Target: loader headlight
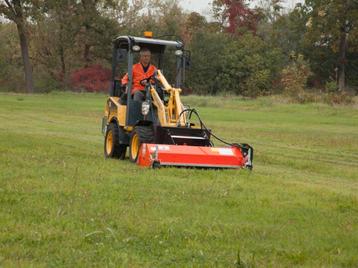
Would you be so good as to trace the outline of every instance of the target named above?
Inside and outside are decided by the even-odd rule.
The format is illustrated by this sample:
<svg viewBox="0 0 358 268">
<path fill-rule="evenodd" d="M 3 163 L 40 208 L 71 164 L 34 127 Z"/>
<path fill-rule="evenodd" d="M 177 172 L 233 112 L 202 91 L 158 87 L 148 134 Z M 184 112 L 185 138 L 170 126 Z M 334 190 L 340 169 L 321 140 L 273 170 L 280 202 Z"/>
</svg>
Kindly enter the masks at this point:
<svg viewBox="0 0 358 268">
<path fill-rule="evenodd" d="M 144 116 L 148 115 L 150 108 L 150 104 L 146 101 L 145 100 L 142 104 L 142 113 Z"/>
<path fill-rule="evenodd" d="M 133 51 L 138 52 L 140 51 L 141 47 L 137 45 L 135 45 L 132 47 Z"/>
<path fill-rule="evenodd" d="M 183 51 L 181 50 L 176 50 L 175 53 L 175 55 L 179 57 L 183 55 Z"/>
</svg>

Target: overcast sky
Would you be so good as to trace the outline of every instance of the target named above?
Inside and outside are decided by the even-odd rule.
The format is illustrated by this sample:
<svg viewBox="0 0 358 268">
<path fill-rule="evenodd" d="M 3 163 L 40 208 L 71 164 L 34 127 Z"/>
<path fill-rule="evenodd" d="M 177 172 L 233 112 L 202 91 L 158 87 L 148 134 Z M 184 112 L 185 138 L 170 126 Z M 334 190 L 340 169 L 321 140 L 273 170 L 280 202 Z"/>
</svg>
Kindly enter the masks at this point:
<svg viewBox="0 0 358 268">
<path fill-rule="evenodd" d="M 212 0 L 181 0 L 183 8 L 190 11 L 195 11 L 201 14 L 208 16 L 210 13 L 211 4 Z M 283 0 L 284 5 L 288 8 L 292 8 L 294 7 L 296 3 L 305 1 L 303 0 Z M 257 0 L 254 2 L 258 2 Z"/>
</svg>

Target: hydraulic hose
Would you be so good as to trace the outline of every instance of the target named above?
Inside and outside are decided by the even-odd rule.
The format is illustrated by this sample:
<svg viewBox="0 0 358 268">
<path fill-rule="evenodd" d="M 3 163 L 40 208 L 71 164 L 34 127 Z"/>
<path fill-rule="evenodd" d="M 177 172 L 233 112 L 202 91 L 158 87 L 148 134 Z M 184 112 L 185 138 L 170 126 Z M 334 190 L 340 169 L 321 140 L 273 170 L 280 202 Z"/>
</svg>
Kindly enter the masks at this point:
<svg viewBox="0 0 358 268">
<path fill-rule="evenodd" d="M 245 147 L 243 144 L 233 143 L 228 142 L 214 134 L 212 131 L 207 128 L 205 124 L 202 120 L 199 114 L 196 109 L 192 108 L 188 108 L 186 109 L 185 109 L 180 113 L 179 118 L 185 113 L 188 112 L 187 116 L 187 120 L 189 123 L 191 119 L 193 114 L 195 114 L 198 119 L 200 123 L 200 128 L 205 130 L 210 133 L 211 137 L 212 136 L 219 141 L 229 146 L 233 146 L 242 148 Z"/>
</svg>

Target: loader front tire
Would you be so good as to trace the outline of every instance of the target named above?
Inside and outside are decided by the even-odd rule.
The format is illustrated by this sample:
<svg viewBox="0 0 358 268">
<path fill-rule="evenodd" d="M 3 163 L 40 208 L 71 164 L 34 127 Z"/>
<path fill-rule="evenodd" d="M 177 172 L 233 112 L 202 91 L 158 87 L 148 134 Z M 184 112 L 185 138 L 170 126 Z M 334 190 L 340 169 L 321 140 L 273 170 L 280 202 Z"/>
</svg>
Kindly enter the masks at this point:
<svg viewBox="0 0 358 268">
<path fill-rule="evenodd" d="M 106 158 L 114 158 L 123 160 L 125 157 L 126 151 L 126 147 L 128 146 L 119 143 L 119 130 L 117 124 L 114 123 L 110 123 L 107 128 L 104 145 L 104 154 Z"/>
<path fill-rule="evenodd" d="M 146 143 L 153 143 L 154 139 L 154 132 L 152 126 L 136 126 L 132 132 L 131 134 L 129 150 L 129 157 L 131 162 L 137 162 L 138 157 L 141 144 Z"/>
</svg>

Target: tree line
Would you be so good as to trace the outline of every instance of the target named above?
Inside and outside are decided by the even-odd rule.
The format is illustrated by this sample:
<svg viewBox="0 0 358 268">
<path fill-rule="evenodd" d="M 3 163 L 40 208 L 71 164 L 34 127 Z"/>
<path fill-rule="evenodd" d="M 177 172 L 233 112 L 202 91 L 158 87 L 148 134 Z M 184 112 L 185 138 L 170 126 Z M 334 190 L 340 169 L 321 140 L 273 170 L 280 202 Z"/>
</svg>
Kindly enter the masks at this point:
<svg viewBox="0 0 358 268">
<path fill-rule="evenodd" d="M 28 93 L 60 89 L 86 89 L 92 91 L 105 90 L 110 76 L 110 72 L 112 40 L 119 35 L 129 35 L 142 36 L 144 31 L 153 31 L 155 36 L 164 36 L 181 39 L 191 52 L 192 58 L 185 85 L 187 91 L 199 94 L 217 94 L 228 93 L 254 97 L 269 94 L 288 92 L 296 95 L 309 88 L 325 92 L 357 91 L 358 83 L 358 0 L 308 0 L 298 4 L 291 10 L 286 10 L 282 0 L 261 0 L 253 8 L 249 0 L 213 0 L 211 8 L 211 18 L 198 13 L 185 11 L 178 0 L 134 0 L 0 0 L 0 91 L 9 90 L 22 91 L 26 89 Z"/>
</svg>

